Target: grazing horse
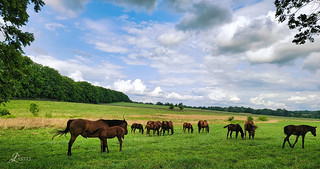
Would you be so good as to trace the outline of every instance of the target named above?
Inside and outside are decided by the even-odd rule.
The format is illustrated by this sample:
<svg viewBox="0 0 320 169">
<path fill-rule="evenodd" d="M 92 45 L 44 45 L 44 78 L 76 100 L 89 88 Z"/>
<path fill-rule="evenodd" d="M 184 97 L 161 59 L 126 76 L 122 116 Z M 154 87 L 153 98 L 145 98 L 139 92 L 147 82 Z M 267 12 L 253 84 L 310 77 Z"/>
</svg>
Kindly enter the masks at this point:
<svg viewBox="0 0 320 169">
<path fill-rule="evenodd" d="M 153 136 L 157 130 L 157 134 L 159 137 L 159 130 L 160 128 L 158 124 L 154 122 L 153 123 L 149 123 L 149 121 L 145 127 L 147 129 L 146 134 L 147 136 L 149 134 L 150 137 L 150 130 L 153 130 Z"/>
<path fill-rule="evenodd" d="M 245 136 L 246 138 L 246 132 L 247 130 L 249 134 L 249 138 L 250 140 L 252 136 L 253 139 L 255 135 L 255 131 L 258 127 L 254 125 L 254 122 L 252 121 L 246 121 L 244 125 L 244 130 Z"/>
<path fill-rule="evenodd" d="M 205 119 L 203 122 L 201 119 L 198 123 L 198 128 L 199 134 L 202 128 L 202 132 L 204 132 L 204 128 L 206 128 L 206 132 L 210 133 L 209 132 L 209 126 L 207 121 Z"/>
<path fill-rule="evenodd" d="M 230 138 L 232 138 L 232 132 L 235 131 L 236 131 L 236 139 L 238 136 L 239 131 L 241 134 L 242 139 L 244 137 L 244 133 L 241 126 L 238 124 L 230 124 L 223 127 L 224 128 L 228 128 L 227 137 L 228 140 L 229 133 L 230 131 Z"/>
<path fill-rule="evenodd" d="M 165 133 L 165 131 L 168 131 L 168 134 L 170 129 L 171 131 L 171 136 L 174 132 L 173 128 L 173 124 L 172 121 L 163 121 L 161 127 L 161 131 L 163 131 L 163 137 Z"/>
<path fill-rule="evenodd" d="M 102 119 L 95 121 L 88 120 L 84 119 L 70 119 L 67 123 L 67 125 L 66 129 L 62 131 L 58 130 L 56 134 L 52 137 L 53 140 L 55 136 L 60 135 L 66 134 L 70 132 L 71 136 L 70 140 L 68 144 L 68 151 L 67 155 L 71 157 L 71 148 L 74 142 L 79 135 L 81 135 L 86 138 L 89 137 L 99 137 L 99 130 L 105 128 L 103 127 L 108 127 L 119 126 L 123 128 L 126 136 L 128 132 L 127 129 L 127 122 L 124 120 L 106 120 Z"/>
<path fill-rule="evenodd" d="M 122 139 L 124 139 L 125 130 L 121 127 L 117 126 L 109 127 L 105 126 L 105 127 L 99 130 L 98 132 L 98 136 L 101 142 L 101 153 L 104 152 L 105 152 L 105 147 L 107 147 L 107 153 L 109 153 L 108 145 L 107 142 L 107 138 L 112 138 L 117 137 L 120 145 L 120 153 L 122 150 Z"/>
<path fill-rule="evenodd" d="M 191 123 L 184 122 L 183 125 L 183 132 L 184 134 L 187 128 L 188 130 L 188 134 L 190 131 L 191 128 L 191 133 L 193 133 L 193 128 L 191 124 Z"/>
<path fill-rule="evenodd" d="M 139 129 L 139 133 L 142 133 L 143 135 L 144 130 L 142 124 L 134 123 L 131 125 L 131 134 L 133 130 L 134 134 L 135 134 L 135 130 L 138 129 Z"/>
<path fill-rule="evenodd" d="M 302 148 L 304 148 L 304 141 L 306 133 L 310 131 L 315 137 L 316 135 L 316 127 L 314 127 L 306 125 L 301 125 L 297 126 L 293 125 L 288 125 L 284 127 L 284 133 L 287 135 L 283 143 L 282 147 L 283 149 L 287 140 L 288 142 L 290 147 L 293 148 L 297 142 L 300 135 L 302 136 Z M 289 140 L 289 137 L 292 135 L 297 135 L 295 143 L 292 146 Z"/>
</svg>

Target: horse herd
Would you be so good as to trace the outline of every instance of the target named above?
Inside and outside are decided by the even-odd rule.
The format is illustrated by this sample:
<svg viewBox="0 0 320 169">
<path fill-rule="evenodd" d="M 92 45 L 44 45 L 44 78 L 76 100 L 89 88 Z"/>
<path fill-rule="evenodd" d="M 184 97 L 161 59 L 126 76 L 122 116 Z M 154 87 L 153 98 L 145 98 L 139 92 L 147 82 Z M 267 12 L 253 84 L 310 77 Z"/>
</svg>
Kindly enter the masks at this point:
<svg viewBox="0 0 320 169">
<path fill-rule="evenodd" d="M 107 154 L 109 151 L 107 141 L 108 138 L 113 138 L 117 137 L 120 145 L 120 151 L 122 151 L 122 139 L 124 139 L 124 136 L 128 134 L 127 126 L 127 122 L 124 120 L 106 120 L 102 119 L 95 121 L 88 120 L 84 119 L 70 119 L 67 123 L 65 130 L 58 130 L 52 138 L 53 140 L 55 136 L 66 134 L 70 132 L 71 136 L 70 140 L 68 144 L 68 151 L 67 155 L 71 157 L 71 148 L 74 142 L 79 135 L 83 136 L 84 138 L 91 137 L 96 137 L 100 139 L 101 145 L 101 153 L 106 151 L 105 149 L 107 148 Z M 299 137 L 302 136 L 302 148 L 304 148 L 304 141 L 306 133 L 310 131 L 316 137 L 316 127 L 305 125 L 296 126 L 294 125 L 289 125 L 284 127 L 284 133 L 287 135 L 282 145 L 282 148 L 284 148 L 286 141 L 292 149 L 297 142 Z M 173 122 L 171 121 L 148 121 L 145 127 L 142 124 L 134 123 L 131 126 L 131 133 L 138 129 L 139 129 L 139 133 L 143 133 L 145 128 L 147 130 L 146 135 L 150 135 L 150 131 L 153 130 L 153 136 L 157 132 L 158 137 L 162 132 L 164 136 L 166 131 L 169 133 L 170 130 L 172 135 L 174 133 Z M 255 130 L 258 128 L 253 121 L 246 121 L 244 124 L 244 132 L 240 124 L 230 124 L 223 127 L 228 129 L 227 135 L 227 139 L 232 137 L 233 130 L 236 132 L 236 139 L 240 131 L 242 138 L 246 137 L 247 130 L 249 134 L 249 139 L 254 138 L 255 134 Z M 209 134 L 209 123 L 205 120 L 200 120 L 198 123 L 198 132 L 204 132 L 204 130 Z M 183 134 L 188 128 L 188 134 L 191 129 L 191 133 L 193 133 L 193 127 L 191 123 L 184 122 L 183 125 Z M 289 138 L 292 135 L 297 135 L 296 139 L 293 145 L 290 143 Z"/>
</svg>

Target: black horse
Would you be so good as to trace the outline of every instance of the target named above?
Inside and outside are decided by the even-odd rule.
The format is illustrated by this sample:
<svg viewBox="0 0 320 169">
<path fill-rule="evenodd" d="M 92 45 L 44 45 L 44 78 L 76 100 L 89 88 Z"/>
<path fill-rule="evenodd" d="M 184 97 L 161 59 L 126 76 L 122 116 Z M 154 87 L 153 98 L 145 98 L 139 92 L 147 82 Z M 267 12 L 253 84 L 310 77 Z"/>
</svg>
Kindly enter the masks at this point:
<svg viewBox="0 0 320 169">
<path fill-rule="evenodd" d="M 138 129 L 139 129 L 139 133 L 142 133 L 143 135 L 144 130 L 142 124 L 134 123 L 131 125 L 131 134 L 133 130 L 134 134 L 135 134 L 135 130 Z"/>
<path fill-rule="evenodd" d="M 232 138 L 232 132 L 235 131 L 236 133 L 236 139 L 238 136 L 239 131 L 241 134 L 242 139 L 244 137 L 244 133 L 241 126 L 238 124 L 229 124 L 229 125 L 222 127 L 224 128 L 228 128 L 227 137 L 228 140 L 229 133 L 230 131 L 230 138 Z"/>
<path fill-rule="evenodd" d="M 316 127 L 314 127 L 306 125 L 301 125 L 297 126 L 293 125 L 289 125 L 284 127 L 284 133 L 287 135 L 283 143 L 282 148 L 284 148 L 286 141 L 288 142 L 290 147 L 293 148 L 297 142 L 300 135 L 302 136 L 302 148 L 304 148 L 304 141 L 306 133 L 310 131 L 315 137 L 316 135 Z M 292 146 L 289 140 L 289 137 L 292 135 L 297 135 L 295 143 Z"/>
</svg>

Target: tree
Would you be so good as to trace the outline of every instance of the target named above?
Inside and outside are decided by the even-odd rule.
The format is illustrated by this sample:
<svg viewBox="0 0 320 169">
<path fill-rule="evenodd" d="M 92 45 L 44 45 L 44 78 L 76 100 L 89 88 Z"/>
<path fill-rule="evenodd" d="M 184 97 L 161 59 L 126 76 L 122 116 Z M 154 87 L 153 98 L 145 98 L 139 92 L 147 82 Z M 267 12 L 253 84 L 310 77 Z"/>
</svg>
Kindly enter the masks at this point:
<svg viewBox="0 0 320 169">
<path fill-rule="evenodd" d="M 178 106 L 181 111 L 184 109 L 183 103 L 179 103 L 179 105 Z"/>
<path fill-rule="evenodd" d="M 30 63 L 28 59 L 22 56 L 23 52 L 22 47 L 29 45 L 34 41 L 34 37 L 32 33 L 24 32 L 20 30 L 22 26 L 26 25 L 28 21 L 29 16 L 27 13 L 27 8 L 30 3 L 33 3 L 35 12 L 38 12 L 45 3 L 41 0 L 0 0 L 0 14 L 3 21 L 4 22 L 0 22 L 0 31 L 4 37 L 4 41 L 0 42 L 0 105 L 6 102 L 10 99 L 16 88 L 17 84 L 21 82 L 28 74 L 27 69 Z"/>
<path fill-rule="evenodd" d="M 174 106 L 171 102 L 169 105 L 169 109 L 174 109 Z"/>
<path fill-rule="evenodd" d="M 37 104 L 33 103 L 31 103 L 29 109 L 29 110 L 34 116 L 38 116 L 39 108 L 39 106 Z"/>
<path fill-rule="evenodd" d="M 289 29 L 296 29 L 300 32 L 294 36 L 294 41 L 293 39 L 292 43 L 301 44 L 305 44 L 307 39 L 311 42 L 314 42 L 314 36 L 320 34 L 320 26 L 318 22 L 320 14 L 319 8 L 320 4 L 319 0 L 275 0 L 276 12 L 275 17 L 279 19 L 277 20 L 281 23 L 287 20 L 288 20 L 288 25 Z M 314 3 L 315 9 L 313 10 L 303 10 L 309 13 L 301 13 L 302 9 L 310 7 L 311 3 Z"/>
</svg>

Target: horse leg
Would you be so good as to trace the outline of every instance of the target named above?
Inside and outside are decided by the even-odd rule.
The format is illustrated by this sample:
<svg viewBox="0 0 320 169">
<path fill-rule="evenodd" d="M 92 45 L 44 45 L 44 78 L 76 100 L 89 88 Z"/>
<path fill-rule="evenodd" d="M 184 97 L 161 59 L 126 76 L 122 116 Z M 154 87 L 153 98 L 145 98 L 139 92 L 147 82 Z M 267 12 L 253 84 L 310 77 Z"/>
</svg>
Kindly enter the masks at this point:
<svg viewBox="0 0 320 169">
<path fill-rule="evenodd" d="M 231 129 L 230 136 L 231 140 L 232 139 L 232 135 L 233 131 Z"/>
<path fill-rule="evenodd" d="M 227 140 L 229 135 L 230 130 L 228 130 L 227 135 Z"/>
<path fill-rule="evenodd" d="M 120 148 L 119 152 L 123 151 L 122 150 L 122 141 L 121 136 L 119 136 L 117 137 L 120 145 Z"/>
<path fill-rule="evenodd" d="M 107 153 L 109 153 L 108 145 L 107 140 L 108 139 L 104 139 L 104 143 L 106 148 L 107 148 Z"/>
<path fill-rule="evenodd" d="M 237 139 L 239 131 L 236 131 L 236 139 Z"/>
<path fill-rule="evenodd" d="M 104 138 L 100 138 L 101 144 L 101 153 L 105 152 L 106 148 L 106 144 L 104 140 Z"/>
<path fill-rule="evenodd" d="M 285 139 L 284 140 L 282 147 L 284 149 L 285 144 L 287 141 L 288 140 L 289 140 L 290 135 L 287 135 Z M 291 147 L 291 146 L 290 145 L 290 147 Z"/>
<path fill-rule="evenodd" d="M 304 148 L 304 145 L 305 135 L 302 135 L 302 148 Z"/>
<path fill-rule="evenodd" d="M 295 143 L 293 144 L 291 148 L 295 148 L 294 147 L 297 142 L 300 135 L 297 135 Z"/>
<path fill-rule="evenodd" d="M 70 156 L 71 156 L 71 148 L 73 144 L 77 137 L 78 136 L 73 135 L 72 134 L 69 142 L 68 145 L 68 151 L 67 155 Z"/>
</svg>

